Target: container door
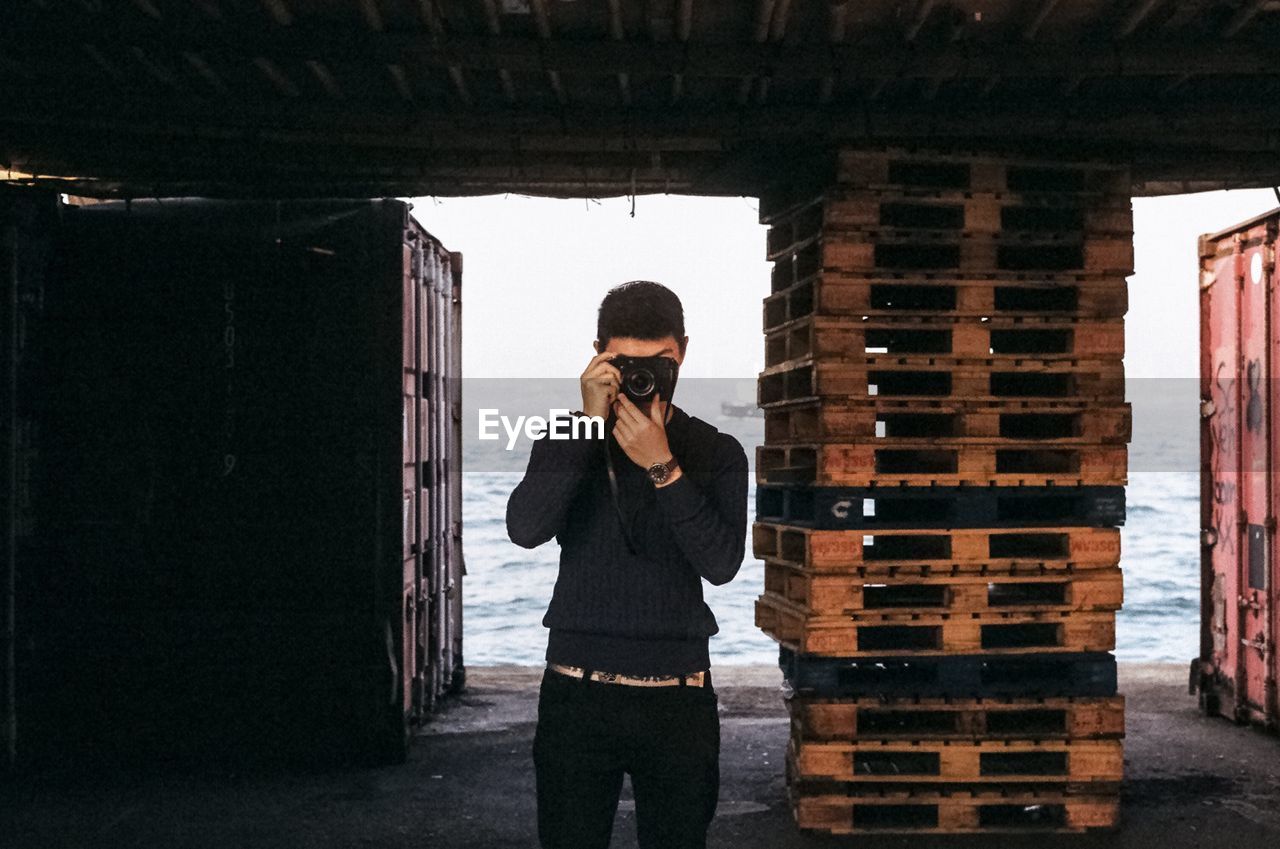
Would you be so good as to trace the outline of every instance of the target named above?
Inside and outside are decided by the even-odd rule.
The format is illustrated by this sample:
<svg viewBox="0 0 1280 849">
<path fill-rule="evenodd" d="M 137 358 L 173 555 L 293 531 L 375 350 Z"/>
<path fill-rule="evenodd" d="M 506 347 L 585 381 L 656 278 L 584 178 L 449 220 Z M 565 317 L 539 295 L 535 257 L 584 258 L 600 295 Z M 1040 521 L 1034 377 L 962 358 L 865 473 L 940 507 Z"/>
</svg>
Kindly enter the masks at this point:
<svg viewBox="0 0 1280 849">
<path fill-rule="evenodd" d="M 1237 665 L 1238 642 L 1233 638 L 1238 584 L 1238 556 L 1241 534 L 1238 519 L 1242 512 L 1238 490 L 1240 453 L 1239 446 L 1239 306 L 1240 290 L 1239 255 L 1233 245 L 1229 250 L 1211 243 L 1205 251 L 1201 297 L 1201 350 L 1203 523 L 1202 573 L 1203 613 L 1202 656 L 1211 662 L 1219 677 L 1231 677 Z M 1219 709 L 1230 716 L 1234 711 L 1233 706 L 1222 702 Z"/>
<path fill-rule="evenodd" d="M 1271 518 L 1271 409 L 1272 405 L 1270 353 L 1271 319 L 1269 304 L 1272 241 L 1251 229 L 1241 244 L 1240 328 L 1239 421 L 1241 464 L 1240 488 L 1241 522 L 1237 572 L 1238 596 L 1235 603 L 1238 626 L 1235 639 L 1240 655 L 1236 678 L 1237 714 L 1256 716 L 1264 714 L 1266 685 L 1267 575 L 1270 569 L 1273 534 Z"/>
</svg>

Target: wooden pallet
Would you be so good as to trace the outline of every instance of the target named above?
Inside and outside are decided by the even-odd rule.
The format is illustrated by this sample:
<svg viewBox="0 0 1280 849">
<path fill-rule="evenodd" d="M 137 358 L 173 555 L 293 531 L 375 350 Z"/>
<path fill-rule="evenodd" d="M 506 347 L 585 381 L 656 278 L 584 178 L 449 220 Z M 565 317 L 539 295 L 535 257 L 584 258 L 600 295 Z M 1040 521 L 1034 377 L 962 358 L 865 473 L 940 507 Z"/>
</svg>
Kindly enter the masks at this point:
<svg viewBox="0 0 1280 849">
<path fill-rule="evenodd" d="M 776 263 L 839 273 L 946 272 L 961 275 L 989 272 L 1075 272 L 1128 275 L 1133 273 L 1133 243 L 1128 237 L 1094 236 L 1066 238 L 1040 235 L 1026 236 L 1020 235 L 970 236 L 889 230 L 827 233 L 791 247 L 775 259 Z"/>
<path fill-rule="evenodd" d="M 937 446 L 965 445 L 1006 439 L 1041 445 L 1074 445 L 1127 444 L 1132 436 L 1132 409 L 1128 403 L 1097 406 L 1083 402 L 999 403 L 980 406 L 963 401 L 913 402 L 878 397 L 870 402 L 812 398 L 780 403 L 765 411 L 764 438 L 767 445 L 822 442 L 881 441 L 927 439 Z"/>
<path fill-rule="evenodd" d="M 838 361 L 804 359 L 771 366 L 759 373 L 757 403 L 764 408 L 786 403 L 819 398 L 839 398 L 846 402 L 887 398 L 933 402 L 943 400 L 988 403 L 998 401 L 1012 402 L 1090 400 L 1096 403 L 1123 403 L 1125 389 L 1123 363 L 1117 360 L 970 360 L 947 358 L 878 356 Z"/>
<path fill-rule="evenodd" d="M 1127 447 L 1112 445 L 1080 446 L 1049 446 L 1012 441 L 954 446 L 939 445 L 927 440 L 896 440 L 876 443 L 828 443 L 756 446 L 756 481 L 761 484 L 782 483 L 830 486 L 955 486 L 966 484 L 1013 486 L 1096 486 L 1123 485 L 1127 479 Z"/>
<path fill-rule="evenodd" d="M 814 572 L 838 575 L 850 579 L 900 577 L 907 579 L 989 574 L 1032 575 L 1073 570 L 1106 569 L 1118 565 L 1121 551 L 1121 537 L 1118 528 L 1063 527 L 1020 530 L 968 529 L 894 530 L 869 532 L 862 530 L 818 530 L 797 526 L 758 521 L 752 524 L 753 556 Z"/>
<path fill-rule="evenodd" d="M 1084 653 L 1112 651 L 1115 645 L 1115 614 L 1111 612 L 1035 612 L 968 614 L 894 614 L 881 612 L 832 616 L 809 615 L 804 608 L 780 596 L 765 592 L 755 600 L 755 625 L 782 645 L 801 653 L 842 657 L 993 653 L 1004 654 L 1058 652 Z"/>
<path fill-rule="evenodd" d="M 771 218 L 767 239 L 767 259 L 772 260 L 816 235 L 846 230 L 885 230 L 983 235 L 1010 234 L 1046 234 L 1068 236 L 1111 234 L 1132 237 L 1133 221 L 1131 201 L 1128 197 L 1098 198 L 1055 196 L 1044 198 L 989 192 L 946 191 L 863 190 L 835 184 L 818 191 Z"/>
<path fill-rule="evenodd" d="M 1123 582 L 1120 568 L 1041 570 L 1037 575 L 1025 571 L 942 574 L 931 572 L 923 576 L 914 568 L 890 575 L 869 575 L 861 577 L 810 569 L 771 559 L 765 559 L 764 591 L 793 603 L 809 617 L 837 617 L 848 614 L 886 612 L 919 614 L 926 616 L 942 613 L 958 614 L 1039 611 L 1118 611 L 1123 604 Z"/>
<path fill-rule="evenodd" d="M 864 151 L 845 148 L 837 152 L 836 182 L 862 189 L 960 190 L 971 192 L 1017 193 L 1023 195 L 1082 195 L 1103 198 L 1128 198 L 1132 192 L 1128 169 L 1107 162 L 1081 160 L 1071 161 L 980 152 L 937 151 L 903 148 Z"/>
<path fill-rule="evenodd" d="M 1115 829 L 1119 819 L 1119 794 L 1114 792 L 1074 793 L 1053 789 L 984 793 L 980 791 L 920 792 L 857 794 L 846 792 L 808 792 L 789 782 L 787 793 L 793 817 L 799 829 L 832 834 L 981 834 L 1083 832 Z"/>
<path fill-rule="evenodd" d="M 1122 320 L 1086 320 L 1043 316 L 1013 317 L 1007 316 L 981 319 L 931 316 L 868 319 L 848 316 L 829 317 L 809 315 L 765 331 L 765 366 L 806 358 L 833 359 L 873 356 L 915 356 L 997 360 L 1008 359 L 1118 359 L 1124 356 L 1124 325 Z"/>
<path fill-rule="evenodd" d="M 766 330 L 805 316 L 895 317 L 932 315 L 953 317 L 1050 316 L 1105 319 L 1123 317 L 1128 308 L 1127 285 L 1123 275 L 1056 274 L 1052 275 L 997 274 L 876 274 L 828 272 L 801 257 L 792 263 L 776 263 L 772 273 L 772 294 L 764 299 L 763 324 Z"/>
<path fill-rule="evenodd" d="M 1040 697 L 1091 697 L 1114 696 L 1117 691 L 1116 658 L 1108 653 L 1066 653 L 986 654 L 835 657 L 801 654 L 783 645 L 779 649 L 779 666 L 792 695 L 838 698 L 873 698 L 942 697 L 953 698 Z"/>
<path fill-rule="evenodd" d="M 916 529 L 1022 528 L 1099 527 L 1122 525 L 1125 520 L 1125 490 L 1122 486 L 1042 487 L 974 486 L 950 487 L 834 487 L 758 484 L 756 488 L 756 517 L 761 520 L 821 529 L 874 531 Z"/>
<path fill-rule="evenodd" d="M 1120 739 L 1125 733 L 1124 696 L 1084 698 L 991 698 L 981 699 L 913 698 L 904 699 L 862 698 L 843 699 L 792 694 L 787 700 L 793 739 L 813 742 L 874 740 L 1011 739 Z"/>
<path fill-rule="evenodd" d="M 1054 781 L 1075 784 L 1092 782 L 1117 783 L 1123 779 L 1123 743 L 1119 740 L 933 740 L 893 741 L 860 739 L 853 741 L 804 742 L 791 738 L 787 755 L 793 758 L 797 779 L 816 778 L 845 782 L 886 784 L 928 781 L 959 782 L 970 784 L 1031 782 L 1043 785 Z"/>
</svg>

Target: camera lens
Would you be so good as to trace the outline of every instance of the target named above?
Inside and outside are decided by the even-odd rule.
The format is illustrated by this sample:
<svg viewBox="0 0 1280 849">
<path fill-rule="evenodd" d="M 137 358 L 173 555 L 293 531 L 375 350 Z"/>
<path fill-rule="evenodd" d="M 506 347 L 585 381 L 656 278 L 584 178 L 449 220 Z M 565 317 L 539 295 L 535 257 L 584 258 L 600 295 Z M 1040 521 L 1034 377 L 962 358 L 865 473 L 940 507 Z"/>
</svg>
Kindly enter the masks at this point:
<svg viewBox="0 0 1280 849">
<path fill-rule="evenodd" d="M 626 384 L 627 394 L 639 398 L 646 397 L 653 392 L 656 384 L 656 377 L 650 369 L 639 369 L 628 374 Z"/>
</svg>

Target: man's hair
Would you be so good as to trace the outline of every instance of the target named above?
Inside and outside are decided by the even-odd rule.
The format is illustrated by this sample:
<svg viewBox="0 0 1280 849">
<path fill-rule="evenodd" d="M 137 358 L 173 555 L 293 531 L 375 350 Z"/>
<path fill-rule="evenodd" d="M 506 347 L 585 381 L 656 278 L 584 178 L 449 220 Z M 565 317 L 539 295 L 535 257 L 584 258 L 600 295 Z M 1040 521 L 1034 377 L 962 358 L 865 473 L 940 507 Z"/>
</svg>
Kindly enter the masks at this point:
<svg viewBox="0 0 1280 849">
<path fill-rule="evenodd" d="M 662 284 L 645 280 L 631 280 L 615 286 L 608 291 L 600 305 L 597 323 L 597 338 L 602 351 L 613 337 L 627 337 L 648 340 L 662 339 L 669 335 L 675 338 L 683 351 L 685 334 L 682 305 L 676 294 Z"/>
</svg>

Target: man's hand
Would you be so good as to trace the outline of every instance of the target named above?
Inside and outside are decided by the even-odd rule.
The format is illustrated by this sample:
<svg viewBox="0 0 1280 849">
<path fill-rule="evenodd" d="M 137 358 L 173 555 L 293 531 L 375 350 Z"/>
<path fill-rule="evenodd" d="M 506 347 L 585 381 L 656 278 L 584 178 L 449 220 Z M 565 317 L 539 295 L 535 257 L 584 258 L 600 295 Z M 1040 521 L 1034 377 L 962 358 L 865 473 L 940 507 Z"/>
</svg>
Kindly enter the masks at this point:
<svg viewBox="0 0 1280 849">
<path fill-rule="evenodd" d="M 597 416 L 603 419 L 607 417 L 612 403 L 618 394 L 621 378 L 620 371 L 608 361 L 616 356 L 616 352 L 602 352 L 593 357 L 580 377 L 582 401 L 582 412 L 588 416 Z"/>
<path fill-rule="evenodd" d="M 613 432 L 620 446 L 631 460 L 645 470 L 655 463 L 664 463 L 673 456 L 668 443 L 663 419 L 665 410 L 657 393 L 651 403 L 650 413 L 647 417 L 625 394 L 619 394 L 613 406 L 617 416 Z"/>
</svg>

